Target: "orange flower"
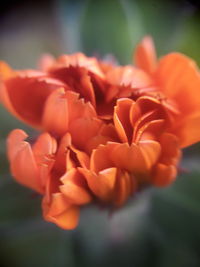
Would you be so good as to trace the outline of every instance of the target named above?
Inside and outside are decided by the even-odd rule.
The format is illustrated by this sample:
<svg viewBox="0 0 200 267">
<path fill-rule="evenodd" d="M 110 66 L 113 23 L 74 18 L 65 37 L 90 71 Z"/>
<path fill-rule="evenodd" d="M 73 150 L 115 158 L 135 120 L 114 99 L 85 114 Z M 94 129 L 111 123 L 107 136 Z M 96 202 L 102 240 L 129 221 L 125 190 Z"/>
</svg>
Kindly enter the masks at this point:
<svg viewBox="0 0 200 267">
<path fill-rule="evenodd" d="M 156 55 L 151 37 L 146 37 L 136 49 L 135 59 L 137 67 L 131 66 L 117 66 L 99 61 L 94 58 L 88 58 L 82 54 L 64 55 L 56 59 L 47 55 L 40 62 L 40 71 L 29 70 L 21 71 L 15 71 L 11 69 L 4 63 L 0 64 L 1 81 L 0 88 L 0 94 L 3 104 L 17 117 L 31 125 L 44 131 L 34 140 L 28 141 L 26 133 L 21 130 L 15 130 L 8 136 L 8 156 L 10 161 L 11 173 L 18 182 L 38 192 L 43 195 L 42 206 L 44 219 L 52 222 L 64 229 L 72 229 L 77 226 L 81 207 L 92 202 L 110 209 L 118 209 L 136 193 L 149 186 L 166 186 L 172 183 L 177 175 L 177 169 L 181 156 L 181 148 L 198 141 L 200 137 L 199 124 L 194 124 L 200 121 L 200 102 L 198 97 L 200 85 L 200 78 L 198 70 L 192 61 L 181 54 L 175 53 L 167 55 L 157 62 Z"/>
<path fill-rule="evenodd" d="M 94 201 L 102 205 L 106 205 L 116 208 L 122 206 L 136 191 L 141 189 L 146 184 L 154 184 L 160 186 L 164 186 L 172 182 L 176 176 L 176 166 L 180 157 L 180 153 L 177 140 L 173 135 L 165 133 L 166 126 L 169 119 L 167 113 L 159 101 L 151 97 L 141 97 L 136 102 L 127 98 L 119 99 L 115 108 L 114 115 L 114 125 L 101 122 L 100 126 L 94 130 L 95 126 L 81 128 L 82 124 L 77 124 L 75 128 L 75 132 L 69 133 L 71 129 L 59 140 L 56 140 L 47 133 L 42 134 L 31 146 L 24 140 L 27 136 L 22 130 L 14 130 L 10 135 L 8 139 L 8 152 L 11 165 L 11 171 L 16 180 L 24 185 L 28 186 L 44 195 L 42 207 L 45 220 L 55 223 L 62 228 L 69 229 L 75 228 L 78 222 L 80 207 Z M 76 132 L 83 130 L 84 138 L 79 140 Z"/>
</svg>

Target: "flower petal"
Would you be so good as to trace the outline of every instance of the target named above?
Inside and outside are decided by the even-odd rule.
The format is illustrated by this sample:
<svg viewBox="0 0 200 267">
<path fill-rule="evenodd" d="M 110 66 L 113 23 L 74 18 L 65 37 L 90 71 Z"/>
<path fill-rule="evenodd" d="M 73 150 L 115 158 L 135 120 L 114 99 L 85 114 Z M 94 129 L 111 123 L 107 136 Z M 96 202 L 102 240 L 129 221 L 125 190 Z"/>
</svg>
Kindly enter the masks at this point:
<svg viewBox="0 0 200 267">
<path fill-rule="evenodd" d="M 2 61 L 0 61 L 0 81 L 2 81 L 16 75 L 15 73 L 6 62 Z"/>
<path fill-rule="evenodd" d="M 200 112 L 199 114 L 195 114 L 187 117 L 184 119 L 186 120 L 181 122 L 181 121 L 177 123 L 176 127 L 172 132 L 178 136 L 180 140 L 180 144 L 182 148 L 188 147 L 189 146 L 200 141 Z"/>
<path fill-rule="evenodd" d="M 177 117 L 178 124 L 176 124 L 172 131 L 181 137 L 182 147 L 185 147 L 194 143 L 200 140 L 198 133 L 200 128 L 199 127 L 199 119 L 196 115 L 200 109 L 200 76 L 199 71 L 194 61 L 190 59 L 185 56 L 178 53 L 171 53 L 160 60 L 156 74 L 156 78 L 159 84 L 160 88 L 165 95 L 173 100 L 177 105 L 181 115 Z M 190 129 L 192 126 L 192 133 L 190 133 Z"/>
<path fill-rule="evenodd" d="M 157 61 L 155 49 L 153 41 L 151 37 L 149 36 L 147 36 L 143 38 L 143 40 L 138 45 L 135 50 L 134 60 L 137 66 L 146 72 L 150 74 L 151 74 L 155 71 L 157 63 Z"/>
<path fill-rule="evenodd" d="M 149 169 L 156 163 L 159 158 L 161 151 L 161 147 L 159 143 L 155 141 L 151 140 L 144 140 L 139 142 L 139 147 L 142 154 L 145 160 L 145 161 L 147 168 L 148 169 Z"/>
<path fill-rule="evenodd" d="M 92 138 L 98 135 L 98 133 L 102 125 L 102 121 L 96 118 L 92 118 L 82 117 L 80 118 L 75 120 L 70 124 L 69 131 L 72 137 L 73 143 L 77 148 L 81 150 L 85 150 L 87 147 L 88 143 L 91 139 Z"/>
<path fill-rule="evenodd" d="M 114 203 L 115 206 L 118 207 L 122 206 L 125 202 L 136 190 L 137 185 L 136 184 L 136 180 L 133 176 L 126 172 L 118 170 L 118 174 L 116 188 L 115 190 Z"/>
<path fill-rule="evenodd" d="M 111 155 L 110 157 L 113 163 L 113 166 L 115 166 L 121 169 L 127 170 L 127 171 L 135 173 L 142 173 L 147 171 L 147 167 L 146 162 L 139 146 L 133 143 L 130 146 L 126 143 L 122 144 L 119 144 L 112 150 Z"/>
<path fill-rule="evenodd" d="M 130 99 L 126 98 L 122 98 L 117 101 L 117 104 L 114 109 L 114 115 L 113 117 L 115 126 L 118 134 L 122 142 L 127 142 L 131 140 L 132 139 L 133 131 L 130 121 L 130 109 L 132 105 L 134 102 Z"/>
<path fill-rule="evenodd" d="M 41 119 L 45 101 L 48 96 L 53 90 L 62 86 L 63 85 L 61 82 L 54 79 L 50 79 L 46 77 L 42 77 L 41 74 L 31 76 L 27 74 L 19 75 L 10 79 L 6 80 L 0 88 L 0 97 L 2 101 L 6 108 L 18 118 L 35 127 L 41 128 Z"/>
<path fill-rule="evenodd" d="M 64 88 L 59 88 L 51 93 L 47 100 L 45 104 L 44 110 L 42 118 L 42 122 L 44 129 L 45 129 L 58 136 L 63 136 L 61 135 L 65 134 L 68 129 L 69 117 L 70 116 L 68 112 L 68 102 L 66 97 L 65 96 L 65 92 Z"/>
<path fill-rule="evenodd" d="M 90 160 L 90 167 L 91 171 L 93 171 L 97 173 L 105 169 L 112 167 L 114 167 L 114 164 L 111 159 L 110 156 L 112 152 L 118 145 L 118 143 L 109 143 L 106 145 L 100 145 L 96 148 L 98 149 L 93 150 Z"/>
<path fill-rule="evenodd" d="M 133 89 L 137 89 L 150 87 L 152 85 L 152 81 L 150 76 L 146 74 L 143 70 L 136 68 L 135 68 L 132 66 L 119 66 L 121 67 L 116 67 L 112 69 L 112 70 L 108 72 L 106 77 L 108 82 L 112 85 L 123 86 L 128 87 L 128 86 L 132 88 Z"/>
<path fill-rule="evenodd" d="M 177 170 L 175 166 L 171 165 L 166 165 L 159 163 L 156 167 L 153 176 L 152 183 L 157 186 L 161 187 L 169 185 L 174 181 L 177 175 Z"/>
<path fill-rule="evenodd" d="M 61 193 L 57 193 L 52 195 L 52 198 L 51 203 L 46 202 L 48 201 L 44 197 L 42 205 L 43 211 L 43 215 L 45 220 L 49 221 L 54 223 L 60 227 L 66 230 L 74 229 L 77 226 L 79 219 L 80 208 L 77 206 L 69 204 L 68 202 Z"/>
<path fill-rule="evenodd" d="M 26 142 L 22 139 L 26 136 L 24 132 L 19 130 L 14 130 L 9 136 L 7 141 L 8 147 L 8 152 L 10 160 L 11 173 L 16 180 L 23 185 L 35 190 L 40 193 L 44 192 L 43 191 L 41 183 L 39 176 L 39 172 L 30 144 Z"/>
<path fill-rule="evenodd" d="M 71 67 L 69 66 L 75 67 L 84 68 L 92 73 L 93 73 L 103 78 L 104 77 L 103 73 L 100 68 L 100 67 L 96 58 L 92 57 L 87 57 L 82 53 L 73 53 L 75 54 L 68 55 L 64 55 L 60 56 L 55 64 L 52 68 L 52 72 L 53 71 L 57 69 L 61 69 L 63 67 Z"/>
<path fill-rule="evenodd" d="M 64 194 L 64 195 L 72 204 L 81 205 L 89 203 L 92 199 L 92 198 L 87 189 L 87 185 L 85 179 L 85 177 L 76 169 L 71 169 L 71 170 L 67 172 L 62 176 L 60 180 L 62 181 L 63 185 L 59 187 L 61 192 Z"/>
<path fill-rule="evenodd" d="M 105 169 L 101 171 L 97 174 L 91 171 L 86 169 L 80 168 L 80 172 L 84 175 L 87 181 L 89 187 L 95 195 L 103 201 L 108 201 L 112 198 L 114 187 L 115 186 L 117 169 L 115 168 L 111 168 Z"/>
</svg>

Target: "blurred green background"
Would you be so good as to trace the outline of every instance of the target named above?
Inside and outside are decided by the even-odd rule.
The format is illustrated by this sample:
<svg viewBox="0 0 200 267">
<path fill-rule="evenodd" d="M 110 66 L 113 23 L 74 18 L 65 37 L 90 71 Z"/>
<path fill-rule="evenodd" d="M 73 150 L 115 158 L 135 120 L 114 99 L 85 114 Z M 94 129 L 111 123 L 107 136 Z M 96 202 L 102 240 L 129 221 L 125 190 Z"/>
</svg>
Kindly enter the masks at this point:
<svg viewBox="0 0 200 267">
<path fill-rule="evenodd" d="M 180 174 L 176 182 L 170 187 L 163 189 L 150 189 L 139 195 L 135 201 L 130 203 L 122 210 L 111 216 L 106 212 L 94 207 L 85 208 L 82 212 L 80 224 L 75 231 L 64 231 L 49 223 L 42 221 L 40 205 L 40 198 L 27 189 L 15 183 L 10 176 L 5 150 L 5 139 L 10 130 L 14 128 L 22 128 L 31 133 L 31 129 L 20 123 L 0 107 L 0 119 L 1 123 L 0 136 L 0 247 L 0 266 L 19 267 L 69 267 L 86 266 L 161 267 L 200 267 L 200 166 L 199 162 L 200 146 L 195 145 L 185 151 L 181 167 L 186 170 Z M 118 0 L 84 1 L 32 1 L 25 1 L 7 1 L 0 11 L 0 58 L 7 61 L 14 68 L 28 68 L 35 67 L 41 54 L 47 52 L 56 55 L 81 51 L 89 55 L 94 55 L 102 57 L 112 54 L 123 64 L 130 63 L 134 46 L 146 33 L 153 36 L 159 56 L 171 51 L 177 51 L 182 52 L 196 60 L 200 65 L 200 9 L 197 1 Z"/>
</svg>

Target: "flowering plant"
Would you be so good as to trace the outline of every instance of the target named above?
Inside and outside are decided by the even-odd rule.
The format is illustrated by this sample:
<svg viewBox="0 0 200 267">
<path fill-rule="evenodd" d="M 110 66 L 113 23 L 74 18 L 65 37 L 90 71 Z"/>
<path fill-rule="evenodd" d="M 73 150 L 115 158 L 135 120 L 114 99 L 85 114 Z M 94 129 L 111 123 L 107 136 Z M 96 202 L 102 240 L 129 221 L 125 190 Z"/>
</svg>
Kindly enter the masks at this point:
<svg viewBox="0 0 200 267">
<path fill-rule="evenodd" d="M 37 139 L 29 138 L 24 131 L 18 129 L 14 130 L 9 134 L 7 142 L 8 154 L 12 176 L 21 184 L 34 190 L 43 195 L 42 207 L 45 220 L 53 222 L 63 229 L 72 229 L 77 226 L 81 207 L 92 202 L 113 210 L 122 207 L 131 196 L 149 186 L 166 186 L 170 184 L 176 179 L 178 166 L 181 156 L 181 149 L 200 141 L 200 76 L 198 68 L 192 60 L 179 53 L 171 53 L 157 60 L 153 42 L 150 37 L 145 37 L 136 48 L 134 59 L 135 65 L 119 66 L 93 58 L 89 58 L 82 54 L 64 55 L 56 59 L 45 55 L 40 62 L 40 70 L 13 70 L 5 62 L 0 62 L 0 95 L 2 104 L 16 117 L 35 128 L 39 130 Z"/>
</svg>

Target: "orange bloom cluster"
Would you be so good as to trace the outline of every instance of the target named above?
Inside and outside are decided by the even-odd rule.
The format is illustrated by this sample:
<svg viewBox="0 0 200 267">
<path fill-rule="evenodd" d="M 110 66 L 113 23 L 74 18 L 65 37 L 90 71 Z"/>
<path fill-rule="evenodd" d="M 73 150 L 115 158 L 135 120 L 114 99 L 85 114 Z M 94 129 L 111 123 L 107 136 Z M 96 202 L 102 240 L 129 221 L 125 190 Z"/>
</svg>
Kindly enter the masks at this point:
<svg viewBox="0 0 200 267">
<path fill-rule="evenodd" d="M 134 59 L 135 65 L 119 66 L 93 58 L 89 58 L 82 54 L 64 55 L 56 59 L 47 56 L 43 57 L 40 63 L 40 70 L 13 70 L 4 62 L 0 62 L 0 95 L 2 104 L 15 116 L 40 131 L 37 138 L 29 138 L 25 132 L 19 129 L 12 131 L 7 139 L 9 161 L 12 175 L 19 183 L 32 189 L 43 195 L 42 206 L 44 219 L 52 222 L 64 229 L 72 229 L 77 226 L 81 207 L 92 202 L 110 209 L 120 208 L 132 196 L 137 192 L 148 186 L 166 186 L 172 183 L 177 175 L 177 166 L 181 157 L 181 149 L 190 145 L 200 140 L 200 75 L 197 67 L 192 60 L 179 53 L 171 53 L 157 60 L 153 43 L 151 37 L 145 37 L 136 48 Z"/>
</svg>

